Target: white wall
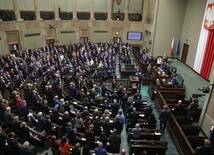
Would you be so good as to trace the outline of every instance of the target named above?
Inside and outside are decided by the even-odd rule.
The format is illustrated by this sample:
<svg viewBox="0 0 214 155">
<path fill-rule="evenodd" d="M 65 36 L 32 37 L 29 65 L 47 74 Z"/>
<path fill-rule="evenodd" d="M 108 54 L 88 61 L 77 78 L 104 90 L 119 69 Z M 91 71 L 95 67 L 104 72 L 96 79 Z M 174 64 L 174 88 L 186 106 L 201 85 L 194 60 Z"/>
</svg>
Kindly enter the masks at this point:
<svg viewBox="0 0 214 155">
<path fill-rule="evenodd" d="M 137 13 L 137 11 L 140 15 L 142 12 L 142 7 L 143 3 L 142 5 L 142 0 L 130 0 L 130 1 L 129 13 Z"/>
<path fill-rule="evenodd" d="M 94 0 L 94 8 L 95 12 L 108 12 L 108 0 Z"/>
<path fill-rule="evenodd" d="M 34 7 L 34 0 L 19 0 L 19 6 L 20 10 L 35 10 Z"/>
<path fill-rule="evenodd" d="M 38 0 L 39 6 L 40 11 L 54 11 L 54 1 L 52 0 Z"/>
<path fill-rule="evenodd" d="M 13 0 L 0 0 L 0 9 L 9 10 L 13 10 Z"/>
<path fill-rule="evenodd" d="M 72 0 L 58 0 L 58 4 L 61 10 L 61 11 L 68 12 L 72 12 Z"/>
<path fill-rule="evenodd" d="M 24 50 L 28 49 L 39 48 L 43 46 L 42 42 L 43 44 L 43 42 L 41 29 L 32 29 L 30 30 L 21 30 L 21 34 L 22 34 L 21 36 L 23 37 L 24 45 Z M 24 35 L 29 34 L 35 34 L 38 33 L 41 35 L 37 36 L 27 37 Z"/>
<path fill-rule="evenodd" d="M 186 39 L 188 39 L 189 49 L 188 55 L 186 63 L 191 67 L 193 67 L 196 53 L 199 39 L 202 23 L 207 0 L 196 0 L 198 1 L 192 0 L 188 0 L 187 8 L 186 10 L 185 17 L 184 21 L 182 34 L 181 38 L 182 42 L 186 42 Z M 183 46 L 181 46 L 181 51 L 182 53 L 182 50 Z M 181 53 L 180 57 L 183 54 Z"/>
<path fill-rule="evenodd" d="M 6 52 L 6 46 L 5 48 L 6 45 L 4 39 L 5 35 L 4 37 L 4 32 L 1 32 L 0 30 L 0 39 L 1 37 L 0 44 L 0 55 L 8 54 L 7 50 Z"/>
<path fill-rule="evenodd" d="M 174 49 L 175 50 L 178 39 L 181 37 L 183 27 L 183 23 L 185 15 L 187 2 L 186 0 L 159 0 L 156 25 L 155 34 L 153 41 L 153 47 L 154 45 L 153 51 L 155 55 L 160 55 L 167 54 L 169 57 L 169 51 L 173 36 L 174 38 L 175 36 Z"/>
<path fill-rule="evenodd" d="M 76 0 L 77 10 L 77 12 L 90 12 L 91 6 L 90 0 L 85 1 L 87 0 Z"/>
</svg>

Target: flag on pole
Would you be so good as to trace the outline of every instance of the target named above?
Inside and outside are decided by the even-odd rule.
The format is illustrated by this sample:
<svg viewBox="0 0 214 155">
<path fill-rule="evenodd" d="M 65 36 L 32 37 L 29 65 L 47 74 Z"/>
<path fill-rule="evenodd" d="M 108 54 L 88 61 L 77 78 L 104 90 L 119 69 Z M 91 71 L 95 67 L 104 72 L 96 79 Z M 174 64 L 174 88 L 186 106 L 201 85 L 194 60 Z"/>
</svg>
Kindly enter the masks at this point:
<svg viewBox="0 0 214 155">
<path fill-rule="evenodd" d="M 177 56 L 178 54 L 179 56 L 180 46 L 180 38 L 179 38 L 176 48 L 175 52 Z"/>
<path fill-rule="evenodd" d="M 173 36 L 172 42 L 170 48 L 170 55 L 174 54 L 173 53 L 173 48 L 174 42 L 174 38 Z"/>
</svg>

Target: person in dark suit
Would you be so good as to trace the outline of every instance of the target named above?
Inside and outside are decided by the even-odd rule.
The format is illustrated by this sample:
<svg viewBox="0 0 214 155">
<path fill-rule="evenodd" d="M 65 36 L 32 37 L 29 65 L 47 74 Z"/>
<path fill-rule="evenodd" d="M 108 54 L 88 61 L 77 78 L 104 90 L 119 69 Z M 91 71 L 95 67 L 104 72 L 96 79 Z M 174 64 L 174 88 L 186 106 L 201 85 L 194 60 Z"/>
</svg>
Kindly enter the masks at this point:
<svg viewBox="0 0 214 155">
<path fill-rule="evenodd" d="M 14 118 L 14 114 L 12 113 L 11 112 L 11 108 L 9 107 L 7 107 L 4 114 L 4 120 L 6 124 L 10 126 L 12 123 Z"/>
<path fill-rule="evenodd" d="M 29 129 L 26 122 L 22 122 L 20 126 L 20 132 L 21 136 L 20 137 L 25 141 L 30 141 L 31 138 Z"/>
<path fill-rule="evenodd" d="M 120 135 L 123 129 L 123 124 L 124 123 L 120 122 L 120 120 L 119 116 L 116 116 L 115 120 L 112 124 L 112 129 L 117 129 L 118 133 L 117 131 L 118 135 Z"/>
<path fill-rule="evenodd" d="M 47 135 L 52 135 L 53 131 L 53 125 L 50 118 L 50 115 L 46 115 L 45 124 L 45 130 Z"/>
<path fill-rule="evenodd" d="M 38 122 L 38 128 L 41 132 L 42 131 L 45 129 L 45 122 L 46 124 L 45 119 L 43 116 L 43 113 L 42 112 L 38 112 L 38 118 L 37 116 Z"/>
<path fill-rule="evenodd" d="M 210 139 L 212 148 L 214 149 L 214 126 L 212 126 L 212 128 L 210 130 Z"/>
<path fill-rule="evenodd" d="M 182 100 L 179 100 L 177 105 L 174 107 L 174 112 L 173 110 L 174 116 L 184 116 L 185 111 L 184 107 L 182 103 Z"/>
<path fill-rule="evenodd" d="M 110 135 L 109 139 L 109 143 L 110 153 L 119 153 L 120 149 L 121 140 L 121 136 L 117 134 L 117 130 L 115 129 L 114 129 L 112 134 Z"/>
<path fill-rule="evenodd" d="M 114 99 L 112 104 L 111 105 L 112 115 L 110 115 L 114 118 L 117 114 L 120 107 L 119 104 L 116 99 Z"/>
<path fill-rule="evenodd" d="M 6 138 L 2 133 L 2 129 L 0 126 L 0 152 L 2 152 L 4 154 L 9 154 L 9 150 L 7 146 L 6 148 Z"/>
<path fill-rule="evenodd" d="M 107 149 L 107 142 L 109 141 L 104 132 L 101 132 L 100 136 L 98 140 L 103 143 L 103 148 Z"/>
<path fill-rule="evenodd" d="M 165 127 L 166 129 L 166 124 L 170 117 L 170 112 L 168 110 L 166 105 L 164 105 L 163 109 L 160 113 L 159 116 L 160 124 L 160 128 L 164 133 Z"/>
<path fill-rule="evenodd" d="M 59 105 L 55 105 L 55 106 L 56 107 L 52 108 L 52 112 L 51 119 L 54 123 L 58 123 L 59 119 L 59 113 L 58 109 Z"/>
<path fill-rule="evenodd" d="M 187 109 L 188 109 L 188 113 L 187 111 L 188 116 L 190 116 L 194 117 L 197 109 L 199 106 L 196 100 L 194 99 L 192 99 L 192 101 L 189 105 Z"/>
<path fill-rule="evenodd" d="M 71 116 L 70 118 L 69 113 L 68 111 L 65 111 L 63 116 L 62 117 L 62 129 L 65 130 L 66 125 L 67 127 L 68 122 L 72 121 L 71 120 Z"/>
<path fill-rule="evenodd" d="M 211 143 L 209 139 L 205 139 L 204 142 L 204 146 L 198 147 L 195 151 L 196 155 L 211 155 L 212 153 Z"/>
<path fill-rule="evenodd" d="M 30 143 L 27 141 L 26 140 L 23 144 L 23 147 L 21 147 L 21 155 L 33 155 L 33 153 L 31 149 L 30 148 Z"/>
<path fill-rule="evenodd" d="M 86 130 L 85 133 L 86 143 L 89 147 L 90 149 L 94 149 L 95 135 L 95 133 L 93 131 L 93 126 L 92 123 L 89 127 L 89 130 Z"/>
<path fill-rule="evenodd" d="M 137 91 L 134 95 L 133 100 L 137 100 L 138 96 L 140 99 L 140 101 L 142 97 L 139 90 L 137 90 Z"/>
<path fill-rule="evenodd" d="M 7 141 L 8 145 L 10 152 L 9 150 L 10 153 L 8 154 L 13 155 L 21 155 L 21 149 L 17 141 L 17 140 L 14 139 L 15 135 L 12 131 L 11 133 L 9 133 Z"/>
<path fill-rule="evenodd" d="M 65 126 L 66 137 L 68 138 L 69 144 L 70 144 L 74 145 L 75 141 L 75 137 L 74 130 L 73 130 L 71 122 L 68 122 L 66 128 Z"/>
<path fill-rule="evenodd" d="M 135 100 L 135 108 L 138 110 L 136 111 L 140 111 L 142 107 L 142 101 L 139 96 L 138 98 L 137 96 L 137 100 Z"/>
<path fill-rule="evenodd" d="M 99 116 L 96 116 L 93 123 L 94 127 L 93 130 L 96 136 L 99 136 L 101 132 L 101 128 L 102 122 L 100 120 Z"/>
<path fill-rule="evenodd" d="M 81 144 L 77 143 L 73 146 L 75 147 L 72 149 L 72 155 L 81 155 L 81 152 L 80 145 Z"/>
<path fill-rule="evenodd" d="M 23 100 L 20 106 L 20 112 L 23 117 L 24 115 L 24 117 L 27 122 L 29 113 L 29 108 L 27 107 L 26 102 L 27 101 Z"/>
<path fill-rule="evenodd" d="M 151 104 L 149 104 L 146 106 L 145 113 L 145 118 L 147 119 L 151 114 L 153 110 L 153 107 L 152 109 Z"/>
<path fill-rule="evenodd" d="M 133 108 L 133 112 L 131 112 L 129 116 L 130 120 L 130 127 L 133 128 L 137 122 L 139 117 L 139 114 L 136 110 L 136 108 Z"/>
<path fill-rule="evenodd" d="M 155 129 L 156 128 L 156 124 L 157 122 L 155 117 L 153 113 L 151 113 L 151 115 L 147 118 L 146 122 L 148 130 L 149 129 Z"/>
</svg>

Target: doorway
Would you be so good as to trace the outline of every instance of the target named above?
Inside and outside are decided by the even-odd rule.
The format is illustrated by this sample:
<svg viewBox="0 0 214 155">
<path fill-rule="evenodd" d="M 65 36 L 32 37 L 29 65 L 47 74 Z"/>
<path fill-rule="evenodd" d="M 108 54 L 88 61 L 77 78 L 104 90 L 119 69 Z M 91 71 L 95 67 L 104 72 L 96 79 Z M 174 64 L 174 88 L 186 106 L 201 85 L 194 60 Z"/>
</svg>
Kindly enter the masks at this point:
<svg viewBox="0 0 214 155">
<path fill-rule="evenodd" d="M 14 43 L 16 44 L 9 44 L 9 49 L 11 54 L 14 54 L 15 52 L 15 51 L 19 50 L 18 43 Z"/>
<path fill-rule="evenodd" d="M 53 40 L 55 39 L 46 39 L 46 44 L 48 45 L 52 45 L 53 46 L 55 41 Z"/>
<path fill-rule="evenodd" d="M 81 43 L 87 43 L 88 41 L 88 37 L 81 37 L 80 40 Z"/>
<path fill-rule="evenodd" d="M 114 37 L 113 40 L 114 38 L 114 42 L 119 43 L 121 42 L 121 38 L 119 37 Z"/>
<path fill-rule="evenodd" d="M 183 47 L 182 58 L 181 59 L 182 63 L 186 64 L 186 61 L 188 54 L 189 45 L 185 43 L 184 43 Z"/>
</svg>

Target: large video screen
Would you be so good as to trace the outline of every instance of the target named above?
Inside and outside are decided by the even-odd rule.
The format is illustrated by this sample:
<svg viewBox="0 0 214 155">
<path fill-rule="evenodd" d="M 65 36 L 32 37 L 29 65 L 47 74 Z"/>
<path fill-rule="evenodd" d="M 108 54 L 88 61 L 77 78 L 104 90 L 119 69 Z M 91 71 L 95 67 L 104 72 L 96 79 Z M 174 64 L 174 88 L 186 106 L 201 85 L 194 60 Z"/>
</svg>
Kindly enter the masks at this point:
<svg viewBox="0 0 214 155">
<path fill-rule="evenodd" d="M 127 32 L 127 40 L 134 40 L 138 41 L 142 40 L 142 32 L 138 32 L 131 31 Z"/>
</svg>

